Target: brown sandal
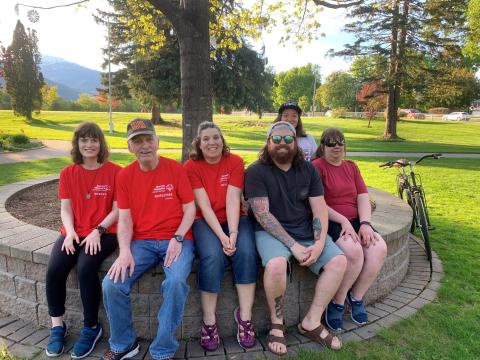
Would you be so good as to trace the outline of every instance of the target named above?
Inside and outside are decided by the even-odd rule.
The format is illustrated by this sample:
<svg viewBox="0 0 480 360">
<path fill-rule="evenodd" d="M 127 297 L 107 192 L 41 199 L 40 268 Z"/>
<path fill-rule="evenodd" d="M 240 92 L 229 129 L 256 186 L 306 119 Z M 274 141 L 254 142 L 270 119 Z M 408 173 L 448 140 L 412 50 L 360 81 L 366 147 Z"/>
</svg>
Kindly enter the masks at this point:
<svg viewBox="0 0 480 360">
<path fill-rule="evenodd" d="M 273 343 L 279 343 L 285 346 L 286 348 L 286 340 L 284 336 L 282 337 L 269 334 L 267 336 L 267 344 L 269 351 L 276 355 L 281 356 L 286 354 L 288 352 L 279 352 L 273 351 L 273 350 L 270 345 Z M 271 326 L 271 330 L 281 330 L 284 334 L 285 332 L 285 328 L 283 324 L 276 324 L 272 323 Z"/>
<path fill-rule="evenodd" d="M 341 345 L 337 348 L 333 348 L 332 345 L 333 340 L 336 336 L 328 331 L 325 327 L 321 324 L 316 328 L 310 331 L 303 329 L 301 322 L 298 325 L 298 330 L 301 334 L 318 343 L 330 349 L 335 350 L 340 350 L 342 346 L 341 340 L 337 337 Z M 328 335 L 322 338 L 321 334 L 324 329 L 328 332 Z"/>
</svg>

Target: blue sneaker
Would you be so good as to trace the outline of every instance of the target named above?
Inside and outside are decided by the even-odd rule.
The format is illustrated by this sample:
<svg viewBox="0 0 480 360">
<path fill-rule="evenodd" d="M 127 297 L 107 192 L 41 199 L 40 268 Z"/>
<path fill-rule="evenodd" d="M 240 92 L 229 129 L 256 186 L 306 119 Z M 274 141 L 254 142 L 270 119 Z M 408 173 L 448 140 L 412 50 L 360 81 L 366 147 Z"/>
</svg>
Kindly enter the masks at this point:
<svg viewBox="0 0 480 360">
<path fill-rule="evenodd" d="M 67 333 L 67 328 L 65 323 L 63 323 L 63 326 L 56 326 L 50 329 L 50 333 L 49 340 L 47 347 L 45 351 L 48 357 L 57 357 L 61 355 L 64 351 L 65 338 L 68 334 Z"/>
<path fill-rule="evenodd" d="M 333 331 L 341 331 L 343 328 L 343 317 L 345 306 L 333 303 L 333 301 L 330 301 L 325 312 L 325 322 L 328 328 L 329 328 Z"/>
<path fill-rule="evenodd" d="M 85 357 L 89 355 L 93 350 L 97 342 L 100 338 L 102 334 L 102 328 L 99 323 L 95 329 L 88 327 L 83 327 L 81 331 L 80 337 L 74 345 L 73 350 L 71 354 L 71 358 L 76 359 L 80 359 Z"/>
<path fill-rule="evenodd" d="M 359 325 L 363 325 L 367 323 L 368 321 L 368 317 L 364 304 L 362 300 L 354 300 L 351 295 L 351 291 L 349 290 L 347 294 L 347 300 L 351 307 L 351 319 L 355 324 Z"/>
</svg>

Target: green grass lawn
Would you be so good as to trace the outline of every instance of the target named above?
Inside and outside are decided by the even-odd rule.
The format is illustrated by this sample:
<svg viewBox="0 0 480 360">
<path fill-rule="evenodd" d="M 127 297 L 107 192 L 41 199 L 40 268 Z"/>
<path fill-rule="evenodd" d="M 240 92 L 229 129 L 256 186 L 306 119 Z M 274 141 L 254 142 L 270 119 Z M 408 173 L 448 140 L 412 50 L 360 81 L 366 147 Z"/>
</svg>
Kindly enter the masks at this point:
<svg viewBox="0 0 480 360">
<path fill-rule="evenodd" d="M 382 359 L 480 359 L 480 342 L 477 337 L 480 332 L 480 224 L 477 217 L 480 212 L 480 194 L 479 190 L 480 159 L 441 159 L 423 162 L 417 169 L 422 178 L 426 192 L 432 221 L 436 228 L 431 235 L 432 248 L 440 257 L 443 263 L 445 273 L 437 300 L 421 309 L 416 315 L 395 325 L 391 328 L 381 331 L 373 340 L 347 344 L 340 352 L 326 351 L 320 353 L 302 352 L 300 358 L 305 359 L 348 359 L 357 358 Z M 0 165 L 0 185 L 27 179 L 58 173 L 61 168 L 70 162 L 66 158 L 12 164 Z M 387 158 L 355 158 L 368 185 L 393 193 L 395 189 L 395 169 L 383 170 L 377 167 Z M 122 164 L 128 163 L 133 158 L 127 154 L 113 154 L 112 159 Z M 245 154 L 244 158 L 248 164 L 256 158 L 256 154 Z M 178 158 L 179 154 L 169 154 L 169 156 Z"/>
<path fill-rule="evenodd" d="M 480 153 L 480 123 L 462 122 L 450 122 L 439 120 L 403 120 L 398 123 L 398 133 L 405 141 L 389 142 L 381 139 L 385 122 L 379 120 L 373 121 L 371 128 L 367 128 L 367 121 L 360 119 L 340 119 L 321 117 L 303 117 L 304 128 L 318 140 L 323 130 L 330 126 L 337 126 L 344 130 L 348 141 L 348 151 L 393 151 L 416 152 L 453 152 Z M 0 111 L 0 132 L 9 133 L 24 133 L 31 138 L 46 139 L 57 139 L 70 140 L 74 129 L 78 124 L 84 121 L 95 121 L 105 130 L 109 144 L 113 148 L 126 148 L 125 135 L 127 123 L 135 117 L 149 118 L 149 114 L 141 113 L 113 113 L 113 120 L 116 132 L 112 135 L 108 134 L 108 114 L 97 112 L 50 112 L 46 111 L 34 116 L 33 121 L 27 121 L 22 117 L 15 117 L 11 111 Z M 227 142 L 232 149 L 257 150 L 264 144 L 266 128 L 273 122 L 273 117 L 265 117 L 260 120 L 255 116 L 237 116 L 215 115 L 214 119 L 223 130 Z M 181 149 L 181 114 L 164 114 L 164 119 L 170 124 L 157 127 L 157 131 L 160 136 L 160 147 L 166 149 Z"/>
</svg>

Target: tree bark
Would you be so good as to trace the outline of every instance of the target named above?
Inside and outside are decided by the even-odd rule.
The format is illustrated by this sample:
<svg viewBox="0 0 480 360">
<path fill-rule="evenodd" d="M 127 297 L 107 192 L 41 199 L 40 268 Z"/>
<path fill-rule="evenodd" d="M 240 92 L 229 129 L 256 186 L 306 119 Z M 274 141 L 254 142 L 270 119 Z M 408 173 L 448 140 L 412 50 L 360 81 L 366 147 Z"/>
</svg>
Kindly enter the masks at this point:
<svg viewBox="0 0 480 360">
<path fill-rule="evenodd" d="M 209 0 L 183 0 L 176 5 L 168 0 L 148 0 L 165 15 L 175 28 L 178 37 L 180 49 L 181 91 L 182 103 L 182 128 L 183 132 L 182 155 L 182 162 L 187 159 L 190 146 L 195 136 L 199 123 L 203 121 L 212 121 L 212 94 L 210 65 Z"/>
<path fill-rule="evenodd" d="M 389 67 L 388 92 L 387 109 L 387 116 L 385 124 L 384 135 L 384 139 L 396 139 L 397 137 L 396 127 L 398 115 L 397 113 L 398 109 L 398 103 L 396 103 L 397 71 L 398 32 L 399 12 L 399 0 L 392 0 L 392 18 L 391 39 L 391 43 Z"/>
</svg>

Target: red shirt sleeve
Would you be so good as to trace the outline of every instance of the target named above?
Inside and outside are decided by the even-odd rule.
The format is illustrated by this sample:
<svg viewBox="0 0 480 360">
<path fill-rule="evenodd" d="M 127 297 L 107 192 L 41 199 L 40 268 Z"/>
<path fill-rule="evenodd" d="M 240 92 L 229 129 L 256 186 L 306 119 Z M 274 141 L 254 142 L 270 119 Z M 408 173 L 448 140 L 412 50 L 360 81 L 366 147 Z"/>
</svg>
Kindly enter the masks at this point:
<svg viewBox="0 0 480 360">
<path fill-rule="evenodd" d="M 354 178 L 355 184 L 357 191 L 358 194 L 367 193 L 369 192 L 365 183 L 358 167 L 353 161 L 352 163 L 354 170 Z"/>
<path fill-rule="evenodd" d="M 232 169 L 229 184 L 243 190 L 244 184 L 244 174 L 245 176 L 244 164 L 243 159 L 239 156 L 229 155 L 232 159 Z"/>
<path fill-rule="evenodd" d="M 188 177 L 186 172 L 184 168 L 179 164 L 178 173 L 179 178 L 178 182 L 177 193 L 180 200 L 182 204 L 186 204 L 194 200 L 194 194 Z"/>
<path fill-rule="evenodd" d="M 130 209 L 130 206 L 128 192 L 128 186 L 127 181 L 130 169 L 127 167 L 119 172 L 116 177 L 115 191 L 116 195 L 117 204 L 119 209 Z"/>
<path fill-rule="evenodd" d="M 69 171 L 70 166 L 68 166 L 61 171 L 60 175 L 58 191 L 58 197 L 61 199 L 70 199 L 71 197 L 70 193 L 69 178 Z"/>
</svg>

